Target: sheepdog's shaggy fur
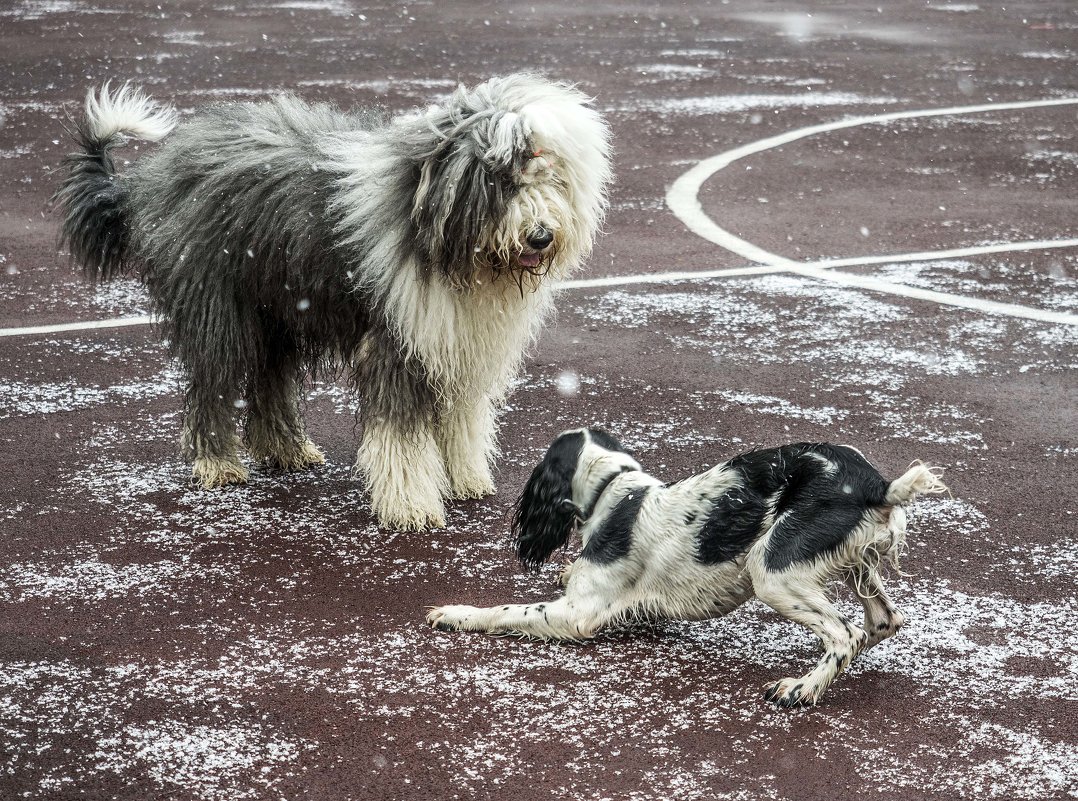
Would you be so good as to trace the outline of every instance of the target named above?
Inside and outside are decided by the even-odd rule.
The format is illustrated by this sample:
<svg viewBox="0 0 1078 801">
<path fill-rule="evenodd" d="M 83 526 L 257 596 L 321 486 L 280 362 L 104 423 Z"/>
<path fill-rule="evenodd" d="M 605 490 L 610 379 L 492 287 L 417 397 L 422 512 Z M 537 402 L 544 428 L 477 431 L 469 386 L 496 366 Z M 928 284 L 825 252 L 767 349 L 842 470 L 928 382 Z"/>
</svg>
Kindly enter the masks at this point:
<svg viewBox="0 0 1078 801">
<path fill-rule="evenodd" d="M 593 428 L 561 433 L 532 474 L 517 505 L 513 524 L 518 555 L 527 566 L 537 566 L 566 544 L 577 527 L 584 543 L 580 557 L 563 571 L 564 597 L 545 603 L 480 608 L 456 605 L 433 608 L 426 619 L 434 628 L 532 636 L 540 639 L 579 640 L 590 638 L 604 625 L 630 617 L 698 620 L 724 615 L 755 595 L 785 617 L 809 628 L 820 638 L 825 653 L 812 671 L 798 678 L 785 678 L 766 687 L 765 698 L 780 706 L 812 705 L 858 653 L 895 634 L 905 621 L 884 590 L 879 570 L 886 561 L 895 566 L 907 532 L 904 506 L 920 494 L 946 492 L 936 469 L 917 463 L 895 481 L 888 482 L 853 447 L 803 443 L 746 453 L 670 486 L 644 472 L 638 462 L 611 436 Z M 860 626 L 846 618 L 828 598 L 827 585 L 834 580 L 843 580 L 863 605 L 865 621 Z"/>
<path fill-rule="evenodd" d="M 76 133 L 81 150 L 68 158 L 69 171 L 56 196 L 62 214 L 61 241 L 95 281 L 133 271 L 146 285 L 169 343 L 188 380 L 181 448 L 193 462 L 194 476 L 206 487 L 243 482 L 249 474 L 240 458 L 237 417 L 244 418 L 244 442 L 253 459 L 279 468 L 300 469 L 323 461 L 322 451 L 308 438 L 301 416 L 300 389 L 305 372 L 347 369 L 358 398 L 364 428 L 355 467 L 366 481 L 380 523 L 400 529 L 444 525 L 444 499 L 491 494 L 498 410 L 528 346 L 551 307 L 555 284 L 586 259 L 603 216 L 610 173 L 608 128 L 579 90 L 522 73 L 487 81 L 426 110 L 390 119 L 371 111 L 343 111 L 286 95 L 263 103 L 227 103 L 208 108 L 176 127 L 177 115 L 129 86 L 90 94 Z M 156 142 L 171 133 L 163 146 L 120 173 L 111 152 L 129 136 Z"/>
</svg>

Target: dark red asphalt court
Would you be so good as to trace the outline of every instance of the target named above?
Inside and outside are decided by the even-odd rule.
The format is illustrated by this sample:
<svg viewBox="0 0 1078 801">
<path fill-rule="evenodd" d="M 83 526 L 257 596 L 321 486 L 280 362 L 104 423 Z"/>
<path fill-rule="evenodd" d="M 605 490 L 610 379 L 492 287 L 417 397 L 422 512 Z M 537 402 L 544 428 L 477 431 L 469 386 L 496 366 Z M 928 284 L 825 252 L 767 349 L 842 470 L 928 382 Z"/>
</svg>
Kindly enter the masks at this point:
<svg viewBox="0 0 1078 801">
<path fill-rule="evenodd" d="M 5 483 L 0 496 L 0 798 L 7 799 L 704 799 L 1064 799 L 1078 795 L 1076 531 L 1078 248 L 1064 247 L 842 267 L 890 285 L 884 292 L 783 272 L 567 290 L 507 409 L 497 497 L 452 507 L 448 529 L 416 534 L 379 532 L 349 471 L 356 443 L 351 404 L 340 386 L 311 385 L 307 419 L 330 464 L 306 475 L 257 474 L 249 486 L 216 492 L 192 490 L 178 453 L 178 378 L 149 327 L 0 337 L 0 437 Z M 129 78 L 182 109 L 289 88 L 311 98 L 409 108 L 492 74 L 530 68 L 579 83 L 596 97 L 615 130 L 617 183 L 606 233 L 582 279 L 746 267 L 746 259 L 694 234 L 666 207 L 666 188 L 700 160 L 766 137 L 841 118 L 897 111 L 1078 97 L 1078 12 L 1073 3 L 908 2 L 812 4 L 812 14 L 776 3 L 643 5 L 419 3 L 368 6 L 343 0 L 216 4 L 8 0 L 0 4 L 0 328 L 108 319 L 146 311 L 140 288 L 126 282 L 92 291 L 54 251 L 55 223 L 43 210 L 67 144 L 60 120 L 91 84 Z M 432 632 L 421 623 L 425 604 L 539 599 L 552 595 L 553 567 L 537 578 L 520 572 L 506 551 L 506 510 L 540 452 L 557 430 L 600 423 L 623 438 L 655 474 L 674 479 L 746 448 L 810 438 L 855 444 L 892 477 L 916 457 L 946 466 L 955 497 L 917 504 L 906 577 L 890 582 L 910 627 L 856 662 L 815 710 L 779 711 L 762 702 L 761 686 L 815 660 L 811 636 L 751 603 L 723 621 L 631 626 L 579 647 Z M 1078 237 L 1075 105 L 921 118 L 826 132 L 746 157 L 709 178 L 699 194 L 705 215 L 729 232 L 776 255 L 803 260 L 909 253 Z M 895 286 L 1023 306 L 1024 317 L 904 297 Z"/>
</svg>

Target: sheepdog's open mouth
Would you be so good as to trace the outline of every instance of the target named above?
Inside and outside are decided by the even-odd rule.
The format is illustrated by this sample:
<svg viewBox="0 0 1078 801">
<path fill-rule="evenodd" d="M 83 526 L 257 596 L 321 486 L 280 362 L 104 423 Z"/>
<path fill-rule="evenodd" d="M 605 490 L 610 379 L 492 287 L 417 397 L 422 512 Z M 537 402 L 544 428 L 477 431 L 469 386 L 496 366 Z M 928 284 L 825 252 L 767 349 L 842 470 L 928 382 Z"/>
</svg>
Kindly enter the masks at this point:
<svg viewBox="0 0 1078 801">
<path fill-rule="evenodd" d="M 517 263 L 522 267 L 529 268 L 534 268 L 540 265 L 545 252 L 527 249 L 518 254 L 516 258 Z"/>
</svg>

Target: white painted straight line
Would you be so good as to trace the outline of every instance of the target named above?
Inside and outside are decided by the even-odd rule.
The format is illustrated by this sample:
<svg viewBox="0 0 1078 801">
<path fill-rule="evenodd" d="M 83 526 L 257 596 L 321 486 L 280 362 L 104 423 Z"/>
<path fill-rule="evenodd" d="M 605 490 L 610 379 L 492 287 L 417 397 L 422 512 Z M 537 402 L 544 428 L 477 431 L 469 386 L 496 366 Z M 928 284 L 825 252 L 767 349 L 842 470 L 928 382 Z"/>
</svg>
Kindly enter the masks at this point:
<svg viewBox="0 0 1078 801">
<path fill-rule="evenodd" d="M 832 269 L 838 260 L 802 263 L 776 257 L 772 263 L 751 267 L 692 272 L 676 272 L 614 277 L 566 282 L 564 286 L 571 289 L 602 288 L 644 284 L 661 284 L 749 275 L 790 273 L 878 292 L 988 313 L 1044 322 L 1078 326 L 1078 315 L 923 289 L 868 276 L 846 273 Z M 929 260 L 928 254 L 906 254 L 904 261 Z M 847 265 L 858 264 L 857 260 L 841 260 Z M 951 253 L 958 255 L 974 249 L 963 249 Z M 938 252 L 930 258 L 946 258 Z M 887 258 L 885 262 L 895 262 L 896 258 Z"/>
<path fill-rule="evenodd" d="M 592 279 L 569 280 L 561 283 L 559 288 L 565 290 L 596 288 L 608 288 L 644 284 L 661 284 L 712 279 L 716 278 L 774 273 L 782 270 L 769 264 L 736 268 L 729 268 L 707 271 L 686 271 L 620 276 L 611 276 Z M 39 335 L 136 326 L 149 324 L 152 320 L 148 315 L 115 319 L 16 328 L 0 328 L 0 338 L 29 335 Z"/>
<path fill-rule="evenodd" d="M 919 289 L 867 276 L 861 276 L 833 271 L 833 267 L 935 260 L 1004 252 L 1036 250 L 1078 246 L 1078 240 L 1060 240 L 1052 242 L 1007 243 L 941 251 L 903 254 L 887 257 L 860 257 L 848 259 L 830 259 L 805 263 L 790 261 L 766 252 L 768 263 L 744 267 L 697 271 L 681 271 L 572 280 L 561 283 L 561 288 L 565 290 L 676 283 L 788 272 L 913 298 L 1011 316 L 1069 325 L 1078 325 L 1078 316 L 1070 314 Z M 153 320 L 148 316 L 135 316 L 126 318 L 15 328 L 0 329 L 0 338 L 27 335 L 38 335 L 147 325 Z"/>
<path fill-rule="evenodd" d="M 615 276 L 565 281 L 561 286 L 565 289 L 580 289 L 613 287 L 642 284 L 660 284 L 782 272 L 799 267 L 825 269 L 880 264 L 893 264 L 950 259 L 1009 252 L 1022 252 L 1074 247 L 1078 247 L 1078 239 L 1001 243 L 944 250 L 907 253 L 888 256 L 868 256 L 837 259 L 824 259 L 812 262 L 799 262 L 788 260 L 765 251 L 760 252 L 762 264 L 754 266 L 695 271 L 677 271 L 635 275 Z"/>
<path fill-rule="evenodd" d="M 123 318 L 58 324 L 15 328 L 6 328 L 0 329 L 0 337 L 49 334 L 98 329 L 109 329 L 145 325 L 150 323 L 152 318 L 148 316 L 134 316 Z"/>
<path fill-rule="evenodd" d="M 852 274 L 805 264 L 785 267 L 783 271 L 854 287 L 914 299 L 934 302 L 938 304 L 970 309 L 986 313 L 1067 325 L 1078 326 L 1078 315 L 1013 304 L 1009 304 L 978 298 L 934 291 L 883 280 L 875 277 Z"/>
<path fill-rule="evenodd" d="M 815 278 L 876 291 L 996 314 L 1068 325 L 1078 325 L 1078 316 L 1071 314 L 915 288 L 873 277 L 842 273 L 832 268 L 878 264 L 905 263 L 975 256 L 1005 252 L 1020 252 L 1072 247 L 1078 247 L 1078 239 L 1002 243 L 945 250 L 840 259 L 826 259 L 813 262 L 796 262 L 761 250 L 760 255 L 764 263 L 757 266 L 701 271 L 670 272 L 567 281 L 562 286 L 567 289 L 609 288 L 645 284 L 661 284 L 783 272 L 798 273 Z"/>
<path fill-rule="evenodd" d="M 888 256 L 869 256 L 828 259 L 803 263 L 807 266 L 825 268 L 872 265 L 877 264 L 904 263 L 949 259 L 1009 252 L 1020 252 L 1078 247 L 1078 238 L 1068 239 L 1012 242 L 950 249 L 899 254 Z"/>
<path fill-rule="evenodd" d="M 614 287 L 643 284 L 660 284 L 711 279 L 715 278 L 773 273 L 783 269 L 768 265 L 761 265 L 735 268 L 729 268 L 707 271 L 682 271 L 622 276 L 611 276 L 592 279 L 571 280 L 563 282 L 560 286 L 565 289 L 580 289 Z"/>
</svg>

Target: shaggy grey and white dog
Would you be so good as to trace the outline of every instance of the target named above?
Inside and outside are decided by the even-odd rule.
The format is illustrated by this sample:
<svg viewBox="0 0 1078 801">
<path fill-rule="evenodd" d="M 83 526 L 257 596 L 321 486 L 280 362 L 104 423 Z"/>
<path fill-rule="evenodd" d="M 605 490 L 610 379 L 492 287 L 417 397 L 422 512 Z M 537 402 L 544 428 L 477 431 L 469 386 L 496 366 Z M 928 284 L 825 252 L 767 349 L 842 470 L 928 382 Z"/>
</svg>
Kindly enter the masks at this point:
<svg viewBox="0 0 1078 801">
<path fill-rule="evenodd" d="M 300 469 L 325 460 L 304 430 L 299 395 L 304 372 L 347 368 L 360 403 L 364 429 L 355 467 L 368 484 L 373 508 L 382 524 L 405 529 L 444 525 L 443 498 L 492 494 L 497 412 L 526 348 L 552 305 L 554 285 L 586 259 L 602 219 L 610 173 L 608 128 L 579 90 L 519 73 L 457 91 L 445 103 L 391 120 L 370 111 L 348 112 L 285 95 L 264 103 L 229 103 L 208 108 L 179 126 L 159 149 L 118 173 L 111 152 L 127 135 L 151 141 L 161 140 L 175 128 L 178 116 L 130 87 L 90 95 L 76 133 L 82 149 L 68 158 L 70 171 L 56 197 L 63 214 L 61 240 L 95 280 L 133 271 L 145 282 L 172 349 L 187 374 L 186 409 L 181 444 L 206 488 L 247 480 L 235 428 L 239 408 L 245 420 L 245 444 L 254 459 L 285 469 Z"/>
<path fill-rule="evenodd" d="M 552 602 L 484 608 L 457 605 L 432 608 L 427 619 L 434 628 L 530 636 L 543 639 L 580 640 L 592 637 L 603 625 L 631 617 L 697 620 L 723 616 L 755 595 L 785 617 L 811 629 L 821 640 L 825 652 L 815 668 L 800 678 L 785 678 L 768 686 L 764 697 L 781 706 L 813 704 L 858 653 L 893 635 L 906 621 L 885 592 L 878 570 L 884 561 L 895 565 L 905 540 L 906 516 L 903 507 L 919 494 L 945 492 L 938 470 L 918 463 L 896 480 L 888 483 L 853 447 L 804 443 L 748 452 L 670 486 L 651 476 L 608 434 L 591 428 L 561 433 L 532 474 L 517 505 L 513 525 L 518 555 L 525 565 L 536 567 L 566 543 L 577 526 L 583 542 L 582 554 L 562 572 L 565 595 Z M 843 580 L 864 606 L 863 626 L 848 620 L 831 602 L 826 588 L 832 580 Z"/>
</svg>

